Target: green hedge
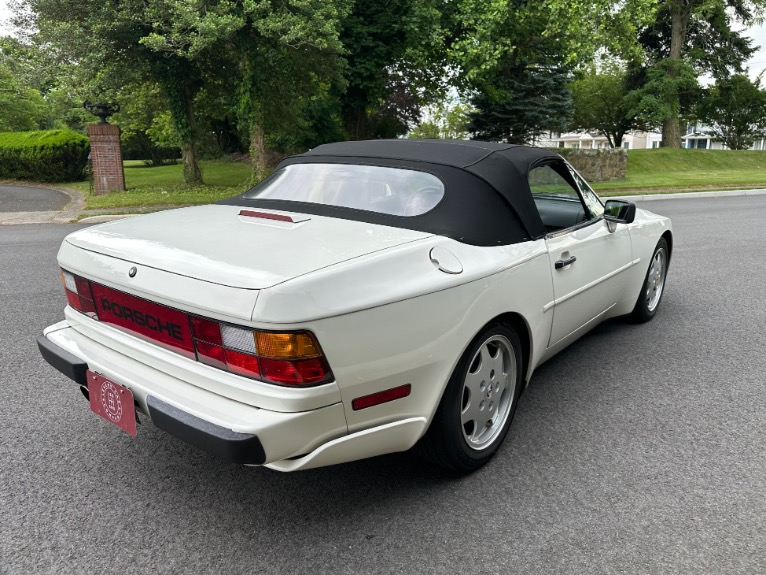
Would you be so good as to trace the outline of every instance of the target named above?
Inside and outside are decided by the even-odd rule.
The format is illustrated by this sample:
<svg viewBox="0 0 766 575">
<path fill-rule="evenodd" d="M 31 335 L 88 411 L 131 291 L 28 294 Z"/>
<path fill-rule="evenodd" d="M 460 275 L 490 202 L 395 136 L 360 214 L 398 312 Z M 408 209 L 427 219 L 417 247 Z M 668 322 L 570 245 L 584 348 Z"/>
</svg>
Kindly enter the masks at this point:
<svg viewBox="0 0 766 575">
<path fill-rule="evenodd" d="M 75 132 L 66 130 L 51 130 L 32 132 L 0 132 L 0 179 L 30 180 L 44 182 L 78 181 L 84 179 L 89 151 L 89 142 L 87 138 Z"/>
</svg>

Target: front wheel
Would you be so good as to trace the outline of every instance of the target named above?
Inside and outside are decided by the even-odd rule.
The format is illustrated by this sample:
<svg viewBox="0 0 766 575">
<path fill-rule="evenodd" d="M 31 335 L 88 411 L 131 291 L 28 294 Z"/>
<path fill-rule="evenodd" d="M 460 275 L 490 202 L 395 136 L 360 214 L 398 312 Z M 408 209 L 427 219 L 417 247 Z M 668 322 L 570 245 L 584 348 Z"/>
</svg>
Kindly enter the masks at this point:
<svg viewBox="0 0 766 575">
<path fill-rule="evenodd" d="M 520 341 L 515 331 L 509 327 L 501 324 L 495 324 L 482 331 L 471 343 L 459 361 L 449 381 L 435 416 L 428 431 L 418 445 L 420 451 L 426 458 L 439 465 L 460 472 L 472 471 L 484 465 L 496 452 L 506 436 L 515 412 L 522 385 L 522 358 Z"/>
<path fill-rule="evenodd" d="M 645 322 L 651 320 L 655 315 L 660 303 L 664 291 L 665 283 L 669 260 L 669 252 L 668 245 L 665 239 L 661 238 L 654 251 L 651 262 L 640 293 L 631 316 L 632 319 L 637 322 Z"/>
</svg>

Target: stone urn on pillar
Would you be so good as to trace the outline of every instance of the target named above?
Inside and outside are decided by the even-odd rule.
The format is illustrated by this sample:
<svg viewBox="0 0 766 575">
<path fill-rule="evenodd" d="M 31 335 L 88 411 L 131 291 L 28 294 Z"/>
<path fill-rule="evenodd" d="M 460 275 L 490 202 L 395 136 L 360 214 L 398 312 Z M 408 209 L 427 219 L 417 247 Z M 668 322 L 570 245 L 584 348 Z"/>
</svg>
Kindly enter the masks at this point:
<svg viewBox="0 0 766 575">
<path fill-rule="evenodd" d="M 119 105 L 111 103 L 93 103 L 85 101 L 83 107 L 102 121 L 96 124 L 88 124 L 87 131 L 90 142 L 90 152 L 93 169 L 94 194 L 99 195 L 112 190 L 126 190 L 124 176 L 120 136 L 120 128 L 107 122 L 108 117 L 119 111 Z"/>
</svg>

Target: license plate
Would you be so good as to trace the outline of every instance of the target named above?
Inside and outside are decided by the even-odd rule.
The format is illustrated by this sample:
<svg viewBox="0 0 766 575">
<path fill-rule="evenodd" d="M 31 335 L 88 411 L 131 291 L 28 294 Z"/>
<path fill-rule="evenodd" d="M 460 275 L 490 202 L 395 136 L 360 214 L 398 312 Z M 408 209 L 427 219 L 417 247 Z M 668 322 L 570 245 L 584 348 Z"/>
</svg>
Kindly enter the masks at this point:
<svg viewBox="0 0 766 575">
<path fill-rule="evenodd" d="M 94 372 L 87 370 L 87 377 L 90 405 L 92 411 L 108 421 L 116 425 L 133 436 L 137 436 L 134 398 L 130 389 L 113 382 Z"/>
</svg>

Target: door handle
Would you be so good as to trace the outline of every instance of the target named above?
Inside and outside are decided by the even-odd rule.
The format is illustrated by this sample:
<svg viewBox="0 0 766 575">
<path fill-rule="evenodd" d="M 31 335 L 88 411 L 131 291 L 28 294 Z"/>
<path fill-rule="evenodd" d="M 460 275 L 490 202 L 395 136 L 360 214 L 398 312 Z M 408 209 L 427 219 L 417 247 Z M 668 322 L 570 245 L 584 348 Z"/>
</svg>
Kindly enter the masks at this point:
<svg viewBox="0 0 766 575">
<path fill-rule="evenodd" d="M 556 270 L 560 270 L 576 261 L 576 256 L 572 256 L 565 260 L 559 260 L 555 262 L 555 268 Z"/>
</svg>

